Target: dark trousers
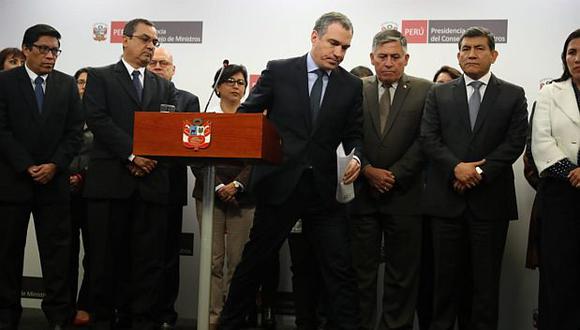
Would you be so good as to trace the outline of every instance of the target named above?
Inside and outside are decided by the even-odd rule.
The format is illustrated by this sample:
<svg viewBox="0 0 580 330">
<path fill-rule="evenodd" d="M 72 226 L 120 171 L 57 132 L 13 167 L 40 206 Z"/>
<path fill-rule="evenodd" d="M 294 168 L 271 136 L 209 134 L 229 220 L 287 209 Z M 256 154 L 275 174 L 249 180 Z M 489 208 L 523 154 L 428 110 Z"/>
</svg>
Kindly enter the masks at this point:
<svg viewBox="0 0 580 330">
<path fill-rule="evenodd" d="M 385 261 L 384 285 L 382 298 L 383 304 L 380 320 L 380 329 L 413 329 L 413 325 L 419 282 L 423 217 L 419 215 L 399 215 L 373 214 L 371 215 L 357 215 L 352 217 L 352 240 L 354 264 L 358 283 L 361 314 L 362 318 L 361 329 L 374 329 L 377 317 L 377 285 L 378 269 L 381 262 L 381 243 L 384 235 Z"/>
<path fill-rule="evenodd" d="M 131 199 L 106 200 L 90 199 L 88 207 L 89 214 L 88 221 L 91 252 L 90 265 L 90 302 L 96 329 L 107 329 L 116 311 L 123 313 L 130 309 L 134 329 L 153 329 L 157 322 L 156 318 L 159 314 L 158 307 L 161 294 L 163 267 L 163 260 L 165 249 L 167 206 L 145 201 L 135 194 Z"/>
<path fill-rule="evenodd" d="M 260 201 L 257 205 L 249 242 L 245 246 L 241 261 L 235 271 L 230 288 L 228 297 L 220 318 L 220 329 L 239 329 L 243 322 L 244 316 L 252 303 L 258 289 L 260 275 L 263 271 L 263 266 L 279 249 L 299 217 L 302 219 L 308 239 L 319 261 L 326 294 L 332 298 L 329 304 L 329 316 L 335 323 L 336 329 L 358 329 L 358 303 L 356 295 L 356 283 L 352 266 L 347 213 L 344 206 L 338 205 L 331 207 L 324 203 L 317 191 L 312 174 L 306 171 L 302 176 L 290 197 L 280 205 L 269 205 Z"/>
<path fill-rule="evenodd" d="M 160 323 L 166 322 L 173 325 L 177 320 L 178 315 L 175 309 L 175 303 L 178 297 L 180 278 L 180 263 L 181 237 L 183 218 L 183 205 L 170 204 L 168 208 L 167 229 L 167 235 L 165 239 L 166 244 L 165 249 L 163 273 L 163 279 L 160 304 L 159 307 L 160 314 L 159 319 Z"/>
<path fill-rule="evenodd" d="M 22 312 L 21 301 L 22 275 L 27 232 L 30 215 L 33 215 L 45 291 L 46 295 L 42 302 L 42 309 L 50 322 L 62 324 L 70 320 L 73 312 L 70 298 L 71 294 L 70 279 L 71 231 L 69 208 L 68 202 L 56 204 L 42 204 L 35 201 L 23 203 L 14 203 L 0 202 L 0 258 L 1 262 L 0 271 L 0 324 L 8 329 L 16 329 Z"/>
<path fill-rule="evenodd" d="M 291 233 L 288 238 L 291 260 L 292 282 L 295 311 L 295 322 L 298 330 L 314 330 L 318 329 L 319 323 L 319 313 L 319 308 L 322 296 L 322 279 L 319 268 L 318 262 L 314 253 L 314 249 L 308 240 L 305 233 Z"/>
<path fill-rule="evenodd" d="M 434 270 L 433 253 L 433 239 L 431 221 L 431 217 L 425 216 L 423 220 L 422 249 L 421 256 L 420 279 L 416 310 L 420 330 L 428 330 L 430 326 L 432 317 L 433 293 Z"/>
<path fill-rule="evenodd" d="M 72 285 L 71 292 L 71 300 L 73 305 L 79 310 L 89 311 L 89 281 L 88 277 L 90 272 L 88 270 L 90 252 L 87 225 L 87 199 L 78 194 L 71 194 L 71 205 L 70 210 L 71 214 L 72 236 L 71 271 L 71 281 Z M 81 237 L 84 251 L 84 255 L 82 261 L 84 272 L 79 291 L 77 297 L 79 269 L 79 257 Z"/>
<path fill-rule="evenodd" d="M 430 330 L 445 330 L 452 329 L 459 316 L 459 328 L 467 330 L 496 330 L 498 323 L 498 306 L 501 266 L 509 220 L 497 220 L 485 221 L 477 219 L 471 212 L 467 211 L 463 216 L 456 218 L 432 218 L 433 232 L 435 274 L 433 316 Z"/>
<path fill-rule="evenodd" d="M 572 187 L 568 181 L 546 178 L 541 183 L 538 194 L 538 201 L 540 205 L 541 232 L 540 237 L 540 264 L 539 329 L 544 330 L 556 329 L 561 330 L 575 330 L 580 329 L 580 189 Z"/>
</svg>

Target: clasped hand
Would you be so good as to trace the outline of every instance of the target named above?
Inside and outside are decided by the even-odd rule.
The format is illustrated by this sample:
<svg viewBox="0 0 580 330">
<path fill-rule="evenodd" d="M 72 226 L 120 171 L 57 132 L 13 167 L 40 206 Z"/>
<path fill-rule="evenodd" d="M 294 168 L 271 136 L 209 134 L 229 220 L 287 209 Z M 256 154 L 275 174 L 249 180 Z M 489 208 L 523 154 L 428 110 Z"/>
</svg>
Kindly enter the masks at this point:
<svg viewBox="0 0 580 330">
<path fill-rule="evenodd" d="M 390 171 L 385 169 L 373 167 L 372 165 L 367 165 L 364 169 L 363 174 L 367 179 L 370 185 L 375 189 L 381 193 L 386 193 L 392 189 L 396 181 L 394 174 Z"/>
<path fill-rule="evenodd" d="M 482 175 L 478 172 L 476 168 L 485 164 L 486 160 L 482 158 L 482 160 L 475 162 L 461 162 L 455 166 L 454 170 L 454 174 L 453 187 L 455 191 L 462 193 L 466 190 L 472 188 L 476 186 L 480 183 L 482 179 Z"/>
<path fill-rule="evenodd" d="M 27 170 L 28 174 L 32 177 L 33 181 L 40 184 L 45 184 L 52 180 L 55 174 L 57 169 L 55 163 L 46 163 L 48 164 L 34 165 L 30 166 Z"/>
</svg>

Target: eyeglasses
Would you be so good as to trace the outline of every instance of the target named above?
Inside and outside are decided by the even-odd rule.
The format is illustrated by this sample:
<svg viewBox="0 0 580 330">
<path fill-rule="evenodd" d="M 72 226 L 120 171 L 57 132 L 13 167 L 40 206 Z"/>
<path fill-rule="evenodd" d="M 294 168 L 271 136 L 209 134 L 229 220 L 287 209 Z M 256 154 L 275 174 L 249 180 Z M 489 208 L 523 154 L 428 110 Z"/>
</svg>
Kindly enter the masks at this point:
<svg viewBox="0 0 580 330">
<path fill-rule="evenodd" d="M 127 37 L 133 38 L 132 37 L 136 38 L 140 40 L 145 44 L 147 44 L 151 42 L 154 45 L 152 46 L 158 47 L 160 46 L 160 42 L 158 39 L 152 38 L 145 34 L 141 35 L 132 35 Z"/>
<path fill-rule="evenodd" d="M 227 85 L 232 87 L 237 84 L 238 85 L 243 87 L 246 86 L 246 81 L 242 79 L 238 79 L 238 80 L 232 78 L 228 78 L 224 83 L 228 84 Z"/>
<path fill-rule="evenodd" d="M 86 85 L 87 81 L 83 79 L 78 79 L 77 82 L 78 85 Z"/>
<path fill-rule="evenodd" d="M 50 52 L 55 56 L 59 56 L 62 52 L 62 50 L 61 50 L 57 47 L 52 48 L 44 45 L 40 45 L 32 44 L 32 46 L 37 48 L 41 54 L 45 55 L 49 53 Z"/>
<path fill-rule="evenodd" d="M 172 63 L 169 62 L 164 60 L 156 61 L 158 60 L 151 60 L 148 65 L 154 67 L 158 65 L 162 67 L 166 67 L 172 64 Z"/>
</svg>

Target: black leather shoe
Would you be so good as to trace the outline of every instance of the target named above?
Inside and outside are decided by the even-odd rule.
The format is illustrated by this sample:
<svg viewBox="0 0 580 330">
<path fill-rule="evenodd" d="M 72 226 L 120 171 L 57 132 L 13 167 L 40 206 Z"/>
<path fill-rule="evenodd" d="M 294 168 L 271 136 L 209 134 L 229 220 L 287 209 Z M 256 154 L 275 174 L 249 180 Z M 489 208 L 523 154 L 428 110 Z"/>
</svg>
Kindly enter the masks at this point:
<svg viewBox="0 0 580 330">
<path fill-rule="evenodd" d="M 11 324 L 0 322 L 0 330 L 17 330 L 17 326 L 15 326 Z"/>
<path fill-rule="evenodd" d="M 172 324 L 168 322 L 164 322 L 160 325 L 159 329 L 162 330 L 170 330 L 175 329 L 175 325 Z"/>
<path fill-rule="evenodd" d="M 112 322 L 112 326 L 111 328 L 116 330 L 119 329 L 119 330 L 124 329 L 131 329 L 132 327 L 132 320 L 130 316 L 121 314 L 118 314 Z"/>
<path fill-rule="evenodd" d="M 267 307 L 262 310 L 261 319 L 261 328 L 264 329 L 271 330 L 275 330 L 276 328 L 276 321 L 275 316 L 273 312 L 273 308 Z"/>
</svg>

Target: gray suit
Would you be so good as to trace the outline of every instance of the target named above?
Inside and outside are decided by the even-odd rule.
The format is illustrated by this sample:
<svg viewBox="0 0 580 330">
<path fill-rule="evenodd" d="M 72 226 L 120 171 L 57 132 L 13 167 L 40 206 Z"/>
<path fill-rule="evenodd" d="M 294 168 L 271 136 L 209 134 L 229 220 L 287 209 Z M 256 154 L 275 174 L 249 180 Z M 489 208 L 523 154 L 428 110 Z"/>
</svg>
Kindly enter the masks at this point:
<svg viewBox="0 0 580 330">
<path fill-rule="evenodd" d="M 384 236 L 387 260 L 384 284 L 383 309 L 381 327 L 388 329 L 412 328 L 418 286 L 421 244 L 422 222 L 421 211 L 418 206 L 421 201 L 423 158 L 418 139 L 425 98 L 432 83 L 426 80 L 403 75 L 398 83 L 384 130 L 380 129 L 380 114 L 378 90 L 378 78 L 372 77 L 363 79 L 364 146 L 361 161 L 363 170 L 367 165 L 392 171 L 396 179 L 395 184 L 389 192 L 381 193 L 372 187 L 365 176 L 361 175 L 355 183 L 356 197 L 352 205 L 353 257 L 358 280 L 362 319 L 361 328 L 372 329 L 375 323 L 377 270 L 381 261 L 380 254 L 381 241 Z"/>
</svg>

